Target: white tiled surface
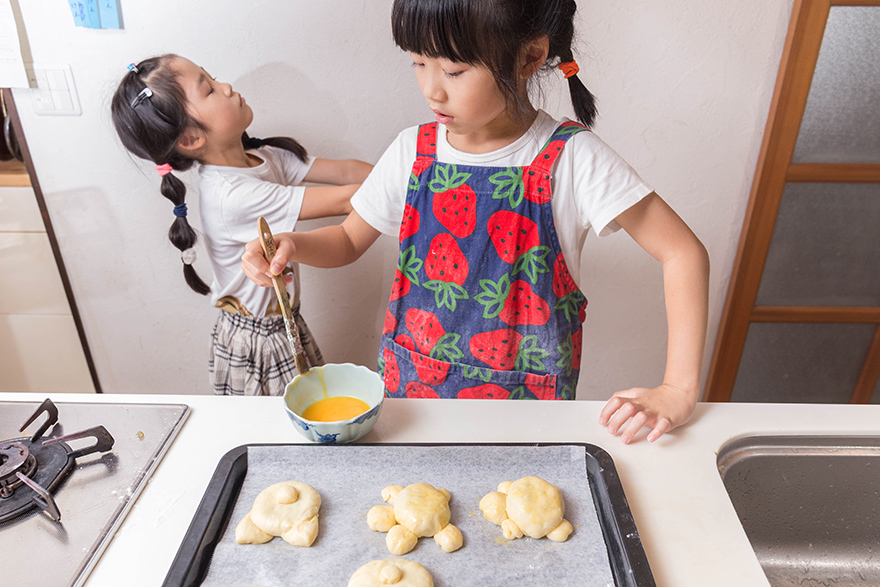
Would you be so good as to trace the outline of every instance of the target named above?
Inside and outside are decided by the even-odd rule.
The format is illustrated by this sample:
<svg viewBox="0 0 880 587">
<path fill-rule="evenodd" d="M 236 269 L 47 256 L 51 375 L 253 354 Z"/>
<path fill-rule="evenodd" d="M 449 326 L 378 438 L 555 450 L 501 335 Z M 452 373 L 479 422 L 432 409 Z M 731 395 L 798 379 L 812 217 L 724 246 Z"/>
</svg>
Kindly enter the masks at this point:
<svg viewBox="0 0 880 587">
<path fill-rule="evenodd" d="M 32 187 L 0 187 L 0 232 L 46 232 Z"/>
<path fill-rule="evenodd" d="M 95 393 L 85 358 L 72 316 L 0 315 L 0 392 L 13 391 Z"/>
</svg>

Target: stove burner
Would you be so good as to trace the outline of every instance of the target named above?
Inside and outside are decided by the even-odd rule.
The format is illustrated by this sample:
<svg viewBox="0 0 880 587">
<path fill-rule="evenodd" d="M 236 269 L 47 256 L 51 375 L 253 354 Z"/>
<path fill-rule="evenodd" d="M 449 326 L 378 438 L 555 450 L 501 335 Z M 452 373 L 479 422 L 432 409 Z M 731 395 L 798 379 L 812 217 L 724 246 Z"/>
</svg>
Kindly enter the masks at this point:
<svg viewBox="0 0 880 587">
<path fill-rule="evenodd" d="M 58 421 L 58 413 L 55 405 L 47 398 L 20 429 L 22 431 L 42 414 L 47 413 L 47 419 L 30 438 L 22 438 L 0 441 L 0 524 L 39 507 L 55 521 L 60 521 L 60 514 L 51 492 L 58 488 L 75 467 L 77 457 L 97 452 L 106 452 L 112 448 L 115 440 L 103 426 L 97 426 L 81 432 L 49 439 L 41 440 L 42 434 Z M 65 442 L 84 438 L 95 438 L 95 444 L 75 450 Z"/>
<path fill-rule="evenodd" d="M 30 478 L 36 469 L 37 463 L 36 459 L 24 444 L 17 442 L 8 442 L 0 445 L 0 498 L 9 498 L 22 482 L 17 475 L 21 474 Z"/>
</svg>

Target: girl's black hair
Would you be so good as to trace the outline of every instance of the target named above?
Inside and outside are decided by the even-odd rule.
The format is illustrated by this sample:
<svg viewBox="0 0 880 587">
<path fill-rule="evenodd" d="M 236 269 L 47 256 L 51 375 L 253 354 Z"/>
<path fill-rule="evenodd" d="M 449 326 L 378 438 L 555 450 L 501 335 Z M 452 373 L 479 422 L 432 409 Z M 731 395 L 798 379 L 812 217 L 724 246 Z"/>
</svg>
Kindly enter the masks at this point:
<svg viewBox="0 0 880 587">
<path fill-rule="evenodd" d="M 522 113 L 526 106 L 518 91 L 517 67 L 522 46 L 545 35 L 549 40 L 548 58 L 542 67 L 550 69 L 560 63 L 573 61 L 574 19 L 576 4 L 574 0 L 394 0 L 392 11 L 392 30 L 394 41 L 401 49 L 433 58 L 440 57 L 458 62 L 483 65 L 491 71 L 499 88 L 515 112 Z M 571 100 L 577 119 L 589 128 L 597 115 L 595 98 L 575 74 L 568 78 Z"/>
<path fill-rule="evenodd" d="M 188 128 L 205 129 L 203 125 L 187 113 L 187 98 L 170 63 L 177 57 L 172 53 L 144 60 L 132 67 L 120 83 L 111 101 L 112 120 L 121 141 L 127 150 L 138 157 L 160 165 L 169 164 L 174 171 L 182 172 L 190 169 L 197 160 L 183 154 L 176 149 L 178 141 Z M 308 156 L 305 147 L 290 137 L 274 137 L 266 139 L 254 139 L 243 133 L 242 143 L 246 150 L 271 145 L 291 152 L 304 163 Z M 187 221 L 186 216 L 175 213 L 175 219 L 169 230 L 169 240 L 183 252 L 197 243 L 197 234 Z M 178 207 L 185 203 L 186 188 L 183 182 L 171 172 L 161 177 L 160 193 Z M 189 287 L 201 295 L 207 295 L 211 289 L 200 277 L 191 264 L 184 263 L 184 277 Z"/>
</svg>

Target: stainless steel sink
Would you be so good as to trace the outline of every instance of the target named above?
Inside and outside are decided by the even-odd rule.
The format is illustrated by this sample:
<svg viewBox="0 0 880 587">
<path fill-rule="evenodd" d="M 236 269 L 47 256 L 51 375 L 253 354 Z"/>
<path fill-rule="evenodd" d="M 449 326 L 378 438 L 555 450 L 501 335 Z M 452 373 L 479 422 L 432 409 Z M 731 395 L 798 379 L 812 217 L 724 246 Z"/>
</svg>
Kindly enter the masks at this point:
<svg viewBox="0 0 880 587">
<path fill-rule="evenodd" d="M 880 585 L 880 436 L 756 436 L 735 440 L 724 446 L 717 456 L 717 466 L 733 505 L 770 584 L 775 587 L 848 587 Z"/>
</svg>

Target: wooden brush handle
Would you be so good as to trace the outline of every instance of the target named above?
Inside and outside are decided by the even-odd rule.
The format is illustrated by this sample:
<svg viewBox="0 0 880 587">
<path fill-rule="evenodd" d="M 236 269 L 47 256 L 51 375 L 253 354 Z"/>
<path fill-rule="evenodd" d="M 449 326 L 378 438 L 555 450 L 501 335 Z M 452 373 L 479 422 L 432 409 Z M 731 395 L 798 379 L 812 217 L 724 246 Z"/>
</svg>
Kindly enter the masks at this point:
<svg viewBox="0 0 880 587">
<path fill-rule="evenodd" d="M 273 236 L 267 222 L 263 217 L 259 217 L 258 222 L 258 227 L 261 246 L 266 260 L 270 263 L 276 252 Z M 272 277 L 273 284 L 283 317 L 288 320 L 292 320 L 292 313 L 290 308 L 289 297 L 284 282 L 283 277 L 281 274 Z"/>
</svg>

